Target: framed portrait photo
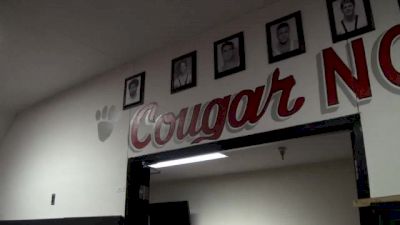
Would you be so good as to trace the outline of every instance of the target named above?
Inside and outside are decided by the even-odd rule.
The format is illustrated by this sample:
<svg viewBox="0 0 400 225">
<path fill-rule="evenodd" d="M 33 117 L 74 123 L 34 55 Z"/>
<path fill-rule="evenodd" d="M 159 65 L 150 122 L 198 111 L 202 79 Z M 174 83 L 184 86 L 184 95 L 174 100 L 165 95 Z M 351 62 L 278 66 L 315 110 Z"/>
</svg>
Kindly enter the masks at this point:
<svg viewBox="0 0 400 225">
<path fill-rule="evenodd" d="M 244 36 L 243 32 L 241 32 L 225 38 L 221 40 L 214 42 L 214 63 L 215 79 L 217 79 L 229 75 L 236 73 L 240 71 L 245 70 L 245 61 L 244 40 Z"/>
<path fill-rule="evenodd" d="M 125 110 L 137 105 L 139 105 L 143 103 L 144 95 L 145 73 L 146 72 L 142 72 L 142 73 L 135 75 L 125 79 L 124 95 L 123 104 L 123 109 Z"/>
<path fill-rule="evenodd" d="M 301 13 L 300 10 L 296 12 L 273 21 L 266 24 L 267 46 L 268 49 L 269 63 L 273 63 L 288 58 L 305 53 L 305 44 Z"/>
<path fill-rule="evenodd" d="M 330 24 L 331 33 L 333 42 L 334 43 L 354 37 L 374 30 L 375 29 L 373 17 L 369 0 L 327 0 L 327 5 Z"/>
<path fill-rule="evenodd" d="M 172 60 L 171 83 L 171 92 L 172 94 L 186 89 L 191 88 L 196 86 L 196 74 L 197 70 L 196 65 L 196 51 L 192 52 L 179 57 Z"/>
</svg>

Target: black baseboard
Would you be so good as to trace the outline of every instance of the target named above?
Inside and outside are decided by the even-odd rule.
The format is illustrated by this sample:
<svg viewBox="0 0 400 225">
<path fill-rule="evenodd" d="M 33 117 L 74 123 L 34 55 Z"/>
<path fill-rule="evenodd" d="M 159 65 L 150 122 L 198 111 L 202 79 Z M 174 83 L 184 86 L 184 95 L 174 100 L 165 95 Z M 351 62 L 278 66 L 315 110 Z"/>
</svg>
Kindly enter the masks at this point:
<svg viewBox="0 0 400 225">
<path fill-rule="evenodd" d="M 124 218 L 121 216 L 108 216 L 104 217 L 92 217 L 62 218 L 50 219 L 28 220 L 6 220 L 4 221 L 0 220 L 0 225 L 123 225 Z"/>
</svg>

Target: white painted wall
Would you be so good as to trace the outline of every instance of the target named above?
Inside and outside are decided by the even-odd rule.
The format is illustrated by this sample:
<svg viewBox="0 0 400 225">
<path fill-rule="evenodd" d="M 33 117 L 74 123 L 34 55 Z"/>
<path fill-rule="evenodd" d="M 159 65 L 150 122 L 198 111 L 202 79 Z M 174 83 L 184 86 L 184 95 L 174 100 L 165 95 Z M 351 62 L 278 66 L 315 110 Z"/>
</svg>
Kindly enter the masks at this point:
<svg viewBox="0 0 400 225">
<path fill-rule="evenodd" d="M 123 215 L 124 209 L 127 150 L 126 140 L 123 135 L 126 131 L 126 125 L 122 123 L 115 123 L 114 131 L 110 138 L 104 143 L 99 141 L 97 135 L 97 122 L 95 118 L 96 110 L 119 101 L 120 97 L 114 90 L 120 89 L 120 81 L 106 78 L 119 75 L 118 71 L 113 71 L 98 79 L 61 95 L 30 109 L 19 116 L 3 143 L 0 155 L 0 219 L 29 219 L 118 215 Z M 55 207 L 50 205 L 50 199 L 52 192 L 57 194 Z"/>
<path fill-rule="evenodd" d="M 244 130 L 235 133 L 224 131 L 220 139 L 225 139 L 299 125 L 357 113 L 357 108 L 348 101 L 343 93 L 339 91 L 339 96 L 343 100 L 340 107 L 337 111 L 327 114 L 322 114 L 319 105 L 320 100 L 319 77 L 317 59 L 322 49 L 332 46 L 332 42 L 330 34 L 328 17 L 325 13 L 326 7 L 326 2 L 322 0 L 316 0 L 296 1 L 287 0 L 270 5 L 266 8 L 251 13 L 222 27 L 215 28 L 191 41 L 172 46 L 148 56 L 133 64 L 130 73 L 135 74 L 145 70 L 148 74 L 146 79 L 145 103 L 154 102 L 159 103 L 159 113 L 172 112 L 178 113 L 180 109 L 200 103 L 205 103 L 213 99 L 235 94 L 245 89 L 252 89 L 267 84 L 267 78 L 273 73 L 276 68 L 280 68 L 282 78 L 293 75 L 297 82 L 291 97 L 296 98 L 302 96 L 306 97 L 305 104 L 300 111 L 290 118 L 280 121 L 276 121 L 271 118 L 271 106 L 256 126 L 249 130 Z M 302 10 L 303 22 L 307 50 L 305 54 L 272 64 L 268 64 L 265 28 L 265 23 L 299 10 Z M 239 32 L 244 30 L 246 59 L 246 70 L 221 79 L 214 80 L 213 53 L 213 42 Z M 171 59 L 190 52 L 197 49 L 198 69 L 197 87 L 171 95 L 170 90 L 170 79 Z M 130 157 L 178 148 L 177 144 L 171 141 L 162 148 L 157 148 L 149 145 L 145 150 L 139 153 L 130 152 Z M 345 41 L 333 45 L 340 56 L 347 60 Z M 190 146 L 189 142 L 179 143 L 179 147 Z"/>
<path fill-rule="evenodd" d="M 267 78 L 278 66 L 281 70 L 282 77 L 293 74 L 297 83 L 292 97 L 304 96 L 307 100 L 301 111 L 289 119 L 277 122 L 271 119 L 269 110 L 254 129 L 233 133 L 224 132 L 220 139 L 224 139 L 344 116 L 358 112 L 358 108 L 352 105 L 340 90 L 339 95 L 342 103 L 337 111 L 321 115 L 320 104 L 320 86 L 317 59 L 322 49 L 332 46 L 343 59 L 347 59 L 345 41 L 332 45 L 325 0 L 313 0 L 295 1 L 285 0 L 249 14 L 221 27 L 217 27 L 187 42 L 175 44 L 148 55 L 133 63 L 124 65 L 93 80 L 35 106 L 20 114 L 2 144 L 0 151 L 0 219 L 18 219 L 84 216 L 117 215 L 124 215 L 124 196 L 127 154 L 135 156 L 174 149 L 178 146 L 172 142 L 161 149 L 150 147 L 140 153 L 132 153 L 128 148 L 127 140 L 129 120 L 137 108 L 121 112 L 118 121 L 113 121 L 114 131 L 109 139 L 101 143 L 97 137 L 97 122 L 94 113 L 106 105 L 114 105 L 121 110 L 123 92 L 124 78 L 146 70 L 145 103 L 156 101 L 160 104 L 160 112 L 177 111 L 182 108 L 237 92 L 244 89 L 252 89 L 266 83 Z M 400 96 L 384 90 L 371 75 L 374 96 L 371 104 L 360 107 L 365 136 L 365 140 L 370 177 L 372 196 L 380 196 L 400 193 L 400 183 L 396 172 L 399 168 L 397 160 L 400 156 L 395 144 L 399 136 L 396 128 L 400 122 L 397 115 Z M 293 58 L 270 65 L 267 60 L 265 37 L 265 23 L 298 10 L 302 11 L 307 53 Z M 246 70 L 222 79 L 214 80 L 213 67 L 213 42 L 240 31 L 245 31 Z M 194 50 L 198 51 L 198 76 L 197 87 L 172 95 L 170 93 L 170 65 L 171 59 Z M 372 1 L 377 30 L 364 36 L 369 58 L 373 42 L 382 32 L 400 21 L 400 15 L 396 0 Z M 56 206 L 50 206 L 50 193 L 57 193 Z M 187 146 L 187 143 L 181 143 L 179 147 Z"/>
<path fill-rule="evenodd" d="M 354 171 L 350 160 L 337 161 L 293 167 L 220 176 L 150 184 L 150 202 L 188 201 L 191 213 L 192 225 L 220 225 L 224 224 L 239 225 L 245 224 L 250 225 L 280 224 L 317 225 L 354 225 L 359 224 L 358 209 L 352 207 L 352 202 L 356 197 L 356 191 Z"/>
<path fill-rule="evenodd" d="M 370 77 L 373 97 L 369 104 L 361 105 L 359 110 L 361 115 L 367 159 L 370 183 L 371 195 L 375 197 L 400 194 L 399 169 L 399 165 L 400 153 L 398 143 L 400 136 L 398 129 L 400 125 L 400 119 L 399 115 L 400 109 L 400 92 L 395 93 L 386 88 L 387 84 L 382 85 L 379 80 L 383 77 L 377 64 L 376 58 L 377 53 L 374 48 L 380 39 L 379 36 L 383 35 L 388 29 L 400 22 L 400 10 L 396 1 L 389 0 L 383 1 L 372 1 L 371 3 L 373 8 L 376 31 L 363 37 L 366 48 L 366 56 L 370 66 Z M 400 43 L 396 42 L 392 48 L 392 60 L 398 69 L 400 69 Z"/>
</svg>

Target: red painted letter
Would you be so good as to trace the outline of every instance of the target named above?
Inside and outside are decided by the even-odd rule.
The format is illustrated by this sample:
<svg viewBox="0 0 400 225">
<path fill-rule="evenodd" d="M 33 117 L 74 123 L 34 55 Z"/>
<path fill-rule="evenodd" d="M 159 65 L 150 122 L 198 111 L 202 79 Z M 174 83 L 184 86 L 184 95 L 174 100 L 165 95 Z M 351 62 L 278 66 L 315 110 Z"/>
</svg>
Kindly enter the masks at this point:
<svg viewBox="0 0 400 225">
<path fill-rule="evenodd" d="M 336 78 L 335 74 L 341 77 L 344 82 L 355 94 L 358 99 L 362 99 L 367 98 L 372 96 L 371 91 L 365 54 L 365 51 L 362 39 L 359 39 L 352 41 L 352 48 L 354 56 L 357 74 L 357 78 L 353 76 L 352 72 L 344 63 L 338 56 L 334 50 L 330 48 L 323 50 L 323 61 L 325 69 L 324 74 L 325 72 L 326 93 L 328 106 L 336 105 L 340 103 L 339 102 L 337 93 Z"/>
<path fill-rule="evenodd" d="M 174 114 L 172 113 L 166 113 L 157 119 L 154 129 L 155 129 L 155 142 L 160 146 L 162 146 L 169 142 L 170 140 L 173 136 L 175 129 L 176 119 Z M 163 139 L 161 136 L 161 133 L 163 128 L 163 124 L 164 126 L 168 126 L 168 130 L 166 135 Z"/>
<path fill-rule="evenodd" d="M 244 126 L 248 122 L 255 123 L 263 116 L 264 112 L 258 113 L 259 108 L 263 95 L 265 87 L 262 86 L 255 89 L 255 91 L 251 90 L 244 90 L 238 93 L 234 98 L 230 106 L 228 118 L 229 125 L 234 128 L 240 128 Z M 243 106 L 245 111 L 241 118 L 239 120 L 236 115 L 238 110 L 239 104 L 243 97 L 247 97 L 247 103 Z"/>
<path fill-rule="evenodd" d="M 188 108 L 182 109 L 177 117 L 179 121 L 178 122 L 176 136 L 178 140 L 182 140 L 189 135 L 193 137 L 199 134 L 201 130 L 201 124 L 198 129 L 197 127 L 197 123 L 199 119 L 199 115 L 201 110 L 201 104 L 199 104 L 195 106 L 194 105 L 192 114 L 190 118 L 187 118 Z M 186 131 L 184 131 L 185 126 L 185 122 L 189 122 L 190 123 Z"/>
<path fill-rule="evenodd" d="M 396 25 L 386 32 L 381 41 L 379 51 L 379 59 L 380 65 L 384 75 L 387 79 L 389 81 L 394 85 L 398 87 L 400 87 L 400 73 L 394 68 L 391 57 L 391 47 L 395 39 L 400 36 L 400 25 Z"/>
<path fill-rule="evenodd" d="M 215 99 L 208 103 L 207 107 L 205 109 L 202 120 L 202 124 L 201 128 L 203 132 L 206 136 L 204 137 L 200 137 L 194 140 L 192 143 L 198 143 L 204 140 L 217 140 L 221 135 L 225 125 L 226 117 L 228 110 L 230 99 L 230 95 L 223 98 L 221 98 Z M 218 109 L 216 116 L 215 121 L 212 121 L 212 111 L 215 106 L 217 106 L 217 111 Z M 212 128 L 209 124 L 211 122 L 213 122 Z"/>
<path fill-rule="evenodd" d="M 303 105 L 305 101 L 305 97 L 300 97 L 296 99 L 292 108 L 293 109 L 288 109 L 289 102 L 289 98 L 292 90 L 296 83 L 295 79 L 294 79 L 293 75 L 291 75 L 285 78 L 281 79 L 279 79 L 280 72 L 279 69 L 276 69 L 273 74 L 271 88 L 267 103 L 268 104 L 274 94 L 277 93 L 281 92 L 281 95 L 279 101 L 278 108 L 278 112 L 277 112 L 280 117 L 288 117 L 299 111 Z"/>
<path fill-rule="evenodd" d="M 130 128 L 130 140 L 131 146 L 135 148 L 136 149 L 141 149 L 148 145 L 148 144 L 151 140 L 151 135 L 147 134 L 144 139 L 143 141 L 139 140 L 138 135 L 138 131 L 140 126 L 143 121 L 144 120 L 145 120 L 150 123 L 154 123 L 155 117 L 155 112 L 157 108 L 157 103 L 151 103 L 147 105 L 146 105 L 136 112 L 131 121 Z"/>
</svg>

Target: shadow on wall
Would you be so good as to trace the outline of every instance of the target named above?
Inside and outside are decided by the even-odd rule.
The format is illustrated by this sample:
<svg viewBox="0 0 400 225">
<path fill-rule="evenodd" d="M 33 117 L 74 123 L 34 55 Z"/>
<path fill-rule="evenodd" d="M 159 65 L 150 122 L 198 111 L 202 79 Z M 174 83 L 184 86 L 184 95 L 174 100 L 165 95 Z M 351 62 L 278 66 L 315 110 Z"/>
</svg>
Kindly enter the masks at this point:
<svg viewBox="0 0 400 225">
<path fill-rule="evenodd" d="M 199 221 L 199 217 L 198 214 L 191 213 L 190 215 L 190 219 L 191 225 L 197 225 L 199 224 L 198 219 Z"/>
<path fill-rule="evenodd" d="M 1 144 L 3 139 L 6 135 L 11 127 L 11 126 L 15 119 L 15 114 L 9 113 L 1 113 L 0 111 L 0 146 Z"/>
</svg>

